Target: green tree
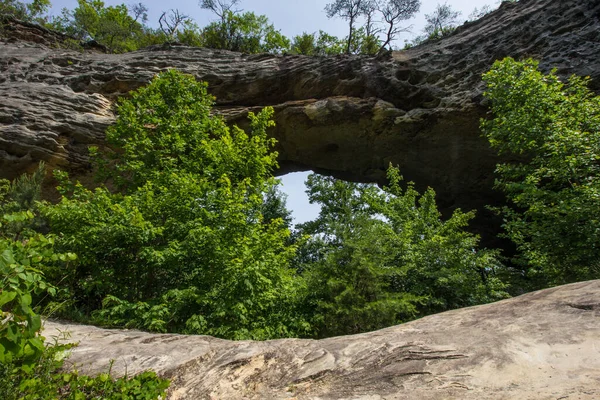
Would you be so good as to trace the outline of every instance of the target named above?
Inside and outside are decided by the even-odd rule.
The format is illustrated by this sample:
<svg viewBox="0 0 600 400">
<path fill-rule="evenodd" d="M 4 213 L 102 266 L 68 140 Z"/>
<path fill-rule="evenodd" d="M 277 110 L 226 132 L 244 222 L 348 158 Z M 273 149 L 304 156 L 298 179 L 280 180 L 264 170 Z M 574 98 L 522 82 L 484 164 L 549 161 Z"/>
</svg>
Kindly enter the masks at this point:
<svg viewBox="0 0 600 400">
<path fill-rule="evenodd" d="M 446 3 L 442 4 L 437 4 L 436 8 L 432 14 L 425 14 L 426 24 L 423 30 L 426 37 L 416 40 L 421 42 L 428 39 L 438 39 L 449 35 L 455 30 L 458 17 L 461 15 L 461 12 L 453 10 L 451 6 Z"/>
<path fill-rule="evenodd" d="M 159 18 L 159 29 L 155 29 L 145 28 L 145 33 L 141 38 L 140 47 L 143 47 L 156 44 L 173 43 L 178 43 L 194 47 L 203 47 L 203 42 L 202 31 L 196 22 L 182 14 L 177 10 L 171 10 L 162 14 Z"/>
<path fill-rule="evenodd" d="M 364 12 L 364 4 L 367 0 L 334 0 L 334 1 L 326 5 L 325 10 L 327 17 L 330 18 L 337 16 L 342 18 L 348 21 L 349 31 L 347 38 L 346 53 L 351 54 L 351 46 L 354 36 L 355 26 L 358 19 Z"/>
<path fill-rule="evenodd" d="M 348 43 L 347 38 L 341 39 L 337 37 L 330 35 L 323 31 L 319 31 L 319 35 L 303 33 L 302 35 L 294 37 L 291 47 L 291 53 L 315 56 L 331 56 L 345 53 L 347 48 Z M 350 45 L 350 54 L 364 54 L 371 55 L 376 54 L 381 45 L 379 39 L 374 35 L 367 35 L 365 28 L 354 29 L 353 39 Z"/>
<path fill-rule="evenodd" d="M 302 34 L 293 37 L 290 49 L 290 53 L 294 54 L 305 55 L 311 55 L 309 56 L 317 55 L 317 48 L 315 34 L 311 34 L 304 32 Z"/>
<path fill-rule="evenodd" d="M 290 45 L 290 41 L 270 24 L 267 17 L 263 15 L 257 15 L 251 12 L 246 12 L 241 14 L 237 14 L 226 10 L 221 21 L 214 22 L 203 28 L 201 34 L 203 39 L 202 46 L 215 49 L 221 49 L 249 53 L 259 53 L 263 52 L 272 53 L 281 53 L 289 50 Z"/>
<path fill-rule="evenodd" d="M 46 283 L 39 268 L 44 262 L 53 261 L 51 257 L 57 257 L 52 251 L 53 239 L 40 235 L 28 235 L 20 239 L 18 235 L 12 234 L 10 228 L 7 233 L 5 225 L 22 222 L 35 217 L 30 210 L 18 213 L 6 214 L 0 218 L 0 274 L 1 278 L 0 283 L 0 363 L 11 363 L 17 361 L 27 371 L 31 369 L 44 350 L 43 339 L 40 334 L 41 324 L 41 318 L 33 309 L 33 295 L 39 294 L 48 290 L 54 294 L 56 289 Z"/>
<path fill-rule="evenodd" d="M 351 54 L 375 55 L 381 48 L 381 43 L 377 36 L 373 35 L 368 35 L 366 29 L 363 27 L 355 30 L 353 38 L 350 46 L 350 50 Z"/>
<path fill-rule="evenodd" d="M 104 2 L 100 0 L 78 0 L 78 5 L 74 10 L 63 9 L 61 16 L 54 18 L 51 25 L 56 29 L 74 36 L 80 40 L 93 40 L 107 47 L 110 51 L 119 53 L 135 50 L 139 48 L 146 30 L 144 25 L 147 20 L 147 8 L 142 4 L 133 5 L 130 10 L 125 4 L 106 7 Z"/>
<path fill-rule="evenodd" d="M 47 293 L 54 294 L 57 289 L 47 284 L 40 269 L 45 264 L 57 261 L 59 256 L 65 261 L 68 256 L 53 253 L 54 238 L 36 233 L 31 229 L 35 216 L 33 207 L 34 203 L 39 197 L 41 182 L 46 171 L 41 163 L 38 169 L 32 176 L 24 175 L 13 181 L 0 180 L 0 363 L 13 364 L 16 368 L 25 372 L 31 371 L 44 350 L 43 339 L 40 334 L 41 320 L 39 313 L 34 311 L 34 299 L 36 295 Z M 68 254 L 69 260 L 76 257 L 72 254 Z"/>
<path fill-rule="evenodd" d="M 400 187 L 401 178 L 396 169 L 389 169 L 390 185 L 383 191 L 372 185 L 351 183 L 314 175 L 310 176 L 307 184 L 310 201 L 321 204 L 321 212 L 316 220 L 300 225 L 301 232 L 311 236 L 300 251 L 299 269 L 306 276 L 307 284 L 306 310 L 311 310 L 312 322 L 319 337 L 355 333 L 381 328 L 435 312 L 492 301 L 506 296 L 503 285 L 495 275 L 501 266 L 494 251 L 477 250 L 477 237 L 464 231 L 473 214 L 456 211 L 448 221 L 442 221 L 436 207 L 434 191 L 430 189 L 421 196 L 414 189 L 410 183 L 404 192 Z"/>
<path fill-rule="evenodd" d="M 415 304 L 419 299 L 404 293 L 395 293 L 388 288 L 390 271 L 385 265 L 386 252 L 380 242 L 383 237 L 382 226 L 373 219 L 373 212 L 365 198 L 375 195 L 377 189 L 370 185 L 346 182 L 313 174 L 307 179 L 307 191 L 310 201 L 322 205 L 318 219 L 299 225 L 302 234 L 310 236 L 301 249 L 298 268 L 306 276 L 307 286 L 306 306 L 318 337 L 358 333 L 389 326 L 416 315 Z"/>
<path fill-rule="evenodd" d="M 261 212 L 263 216 L 263 222 L 269 223 L 279 218 L 287 228 L 291 230 L 293 218 L 291 212 L 287 207 L 287 194 L 281 191 L 278 185 L 275 185 L 268 188 L 265 194 Z"/>
<path fill-rule="evenodd" d="M 340 39 L 321 30 L 316 40 L 316 46 L 315 55 L 326 56 L 336 55 L 344 53 L 347 43 L 344 39 Z"/>
<path fill-rule="evenodd" d="M 202 47 L 203 43 L 202 33 L 200 27 L 196 23 L 191 20 L 186 20 L 183 24 L 181 29 L 177 31 L 176 38 L 177 42 L 190 46 L 198 47 Z"/>
<path fill-rule="evenodd" d="M 0 3 L 0 15 L 11 15 L 18 19 L 30 22 L 34 22 L 44 24 L 48 19 L 42 15 L 47 13 L 51 5 L 50 0 L 33 0 L 27 3 L 17 0 L 2 0 Z"/>
<path fill-rule="evenodd" d="M 40 306 L 48 296 L 55 296 L 60 289 L 47 283 L 42 271 L 53 265 L 59 269 L 68 269 L 70 264 L 77 258 L 74 253 L 55 253 L 55 238 L 53 234 L 43 235 L 32 230 L 36 216 L 36 200 L 39 196 L 44 169 L 42 164 L 32 176 L 24 175 L 12 182 L 0 179 L 0 398 L 8 400 L 24 399 L 91 398 L 108 398 L 155 399 L 165 395 L 169 382 L 158 378 L 152 371 L 128 378 L 113 379 L 106 373 L 94 378 L 62 370 L 65 352 L 74 345 L 48 345 L 41 333 L 42 324 Z"/>
<path fill-rule="evenodd" d="M 294 317 L 295 283 L 293 272 L 288 266 L 294 252 L 288 241 L 290 233 L 280 217 L 266 221 L 263 215 L 264 197 L 276 183 L 272 176 L 277 154 L 271 151 L 274 141 L 266 136 L 273 110 L 268 108 L 256 115 L 250 114 L 251 135 L 236 127 L 229 128 L 222 119 L 211 115 L 212 98 L 207 94 L 206 85 L 174 70 L 159 75 L 152 83 L 119 103 L 117 122 L 107 132 L 107 143 L 119 150 L 107 156 L 95 152 L 101 171 L 122 191 L 112 194 L 104 186 L 92 191 L 59 176 L 63 198 L 57 206 L 48 206 L 43 210 L 53 232 L 60 234 L 59 248 L 77 250 L 79 262 L 66 279 L 76 306 L 87 314 L 92 313 L 104 323 L 137 327 L 157 331 L 172 331 L 207 334 L 234 339 L 279 337 L 294 334 L 307 326 Z M 48 271 L 48 276 L 57 279 L 64 271 Z"/>
<path fill-rule="evenodd" d="M 513 161 L 498 165 L 496 186 L 506 194 L 511 206 L 501 209 L 506 235 L 516 243 L 521 255 L 514 260 L 522 267 L 531 289 L 588 279 L 598 279 L 600 275 L 600 97 L 594 95 L 586 86 L 590 79 L 573 76 L 564 84 L 553 71 L 545 75 L 538 70 L 538 63 L 532 60 L 520 62 L 508 58 L 497 62 L 483 78 L 487 85 L 485 96 L 491 101 L 491 119 L 480 122 L 483 132 L 497 151 Z"/>
</svg>

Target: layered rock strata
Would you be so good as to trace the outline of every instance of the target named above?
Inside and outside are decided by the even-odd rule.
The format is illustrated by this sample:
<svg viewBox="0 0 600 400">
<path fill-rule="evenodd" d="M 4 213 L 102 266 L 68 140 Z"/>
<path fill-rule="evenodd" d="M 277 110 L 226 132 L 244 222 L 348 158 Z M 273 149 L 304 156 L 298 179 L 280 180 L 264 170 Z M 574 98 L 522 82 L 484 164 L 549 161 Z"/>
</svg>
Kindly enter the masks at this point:
<svg viewBox="0 0 600 400">
<path fill-rule="evenodd" d="M 217 99 L 217 110 L 233 123 L 244 124 L 246 112 L 266 106 L 275 107 L 277 126 L 270 133 L 278 140 L 281 172 L 308 169 L 357 181 L 383 181 L 389 163 L 399 165 L 405 178 L 416 181 L 419 188 L 430 186 L 436 190 L 443 208 L 483 209 L 484 204 L 494 203 L 500 196 L 492 190 L 494 165 L 498 160 L 478 131 L 479 119 L 486 115 L 481 74 L 490 68 L 493 62 L 506 56 L 537 58 L 546 71 L 555 66 L 561 75 L 591 75 L 593 88 L 600 89 L 600 0 L 522 0 L 517 3 L 503 3 L 500 8 L 477 21 L 463 25 L 450 37 L 413 48 L 376 57 L 352 56 L 321 57 L 254 55 L 179 46 L 154 47 L 121 55 L 74 51 L 52 48 L 52 34 L 35 26 L 10 22 L 5 26 L 0 43 L 0 177 L 11 178 L 31 169 L 42 159 L 52 167 L 64 168 L 79 176 L 85 176 L 89 169 L 86 147 L 102 144 L 106 127 L 114 121 L 113 104 L 118 97 L 145 84 L 160 71 L 175 67 L 209 83 L 209 90 Z"/>
</svg>

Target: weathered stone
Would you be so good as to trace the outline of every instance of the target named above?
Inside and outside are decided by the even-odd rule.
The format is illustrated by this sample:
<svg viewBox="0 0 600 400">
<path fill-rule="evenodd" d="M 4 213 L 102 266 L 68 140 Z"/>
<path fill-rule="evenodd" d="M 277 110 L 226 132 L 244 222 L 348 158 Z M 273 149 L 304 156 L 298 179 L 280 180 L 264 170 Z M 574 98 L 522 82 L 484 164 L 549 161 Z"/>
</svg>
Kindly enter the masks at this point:
<svg viewBox="0 0 600 400">
<path fill-rule="evenodd" d="M 600 398 L 600 281 L 588 281 L 540 291 L 496 303 L 446 312 L 370 333 L 319 340 L 286 339 L 261 342 L 222 340 L 206 336 L 162 335 L 129 330 L 112 330 L 46 321 L 44 334 L 47 338 L 66 331 L 71 335 L 67 342 L 78 342 L 68 361 L 83 373 L 106 372 L 111 361 L 113 375 L 133 374 L 150 369 L 172 380 L 169 399 L 465 399 L 517 399 L 521 400 L 568 399 L 590 400 Z"/>
<path fill-rule="evenodd" d="M 102 143 L 104 128 L 114 120 L 111 105 L 116 98 L 147 83 L 158 72 L 171 68 L 179 69 L 209 83 L 209 91 L 217 97 L 217 109 L 232 123 L 245 124 L 246 111 L 275 106 L 277 127 L 270 132 L 279 142 L 281 172 L 308 169 L 352 180 L 382 182 L 388 163 L 399 165 L 405 178 L 416 182 L 418 188 L 433 187 L 444 210 L 476 208 L 483 211 L 483 205 L 497 202 L 501 196 L 492 190 L 493 172 L 497 159 L 478 131 L 479 120 L 486 112 L 482 91 L 481 74 L 490 68 L 494 61 L 506 56 L 538 58 L 544 71 L 556 66 L 560 75 L 591 75 L 593 88 L 600 89 L 600 0 L 522 0 L 517 3 L 504 2 L 500 8 L 481 19 L 464 25 L 448 38 L 379 57 L 349 56 L 323 57 L 252 55 L 180 46 L 160 46 L 121 55 L 90 53 L 50 48 L 48 43 L 38 39 L 45 31 L 11 22 L 13 28 L 4 30 L 0 45 L 0 176 L 12 178 L 45 159 L 51 167 L 67 168 L 77 176 L 84 176 L 88 169 L 87 146 Z M 481 214 L 480 227 L 487 227 L 486 216 Z M 25 42 L 32 35 L 37 43 Z"/>
</svg>

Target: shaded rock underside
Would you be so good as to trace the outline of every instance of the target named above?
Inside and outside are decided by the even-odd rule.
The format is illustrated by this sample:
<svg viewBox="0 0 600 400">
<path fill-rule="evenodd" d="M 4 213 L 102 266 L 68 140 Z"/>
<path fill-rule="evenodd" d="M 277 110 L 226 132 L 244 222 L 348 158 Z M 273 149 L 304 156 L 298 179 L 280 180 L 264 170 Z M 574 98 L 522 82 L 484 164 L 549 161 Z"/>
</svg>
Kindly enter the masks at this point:
<svg viewBox="0 0 600 400">
<path fill-rule="evenodd" d="M 376 57 L 354 56 L 323 57 L 254 55 L 180 46 L 160 46 L 125 54 L 101 54 L 96 51 L 79 52 L 55 48 L 65 37 L 35 26 L 11 21 L 5 23 L 0 35 L 0 177 L 13 178 L 25 171 L 32 171 L 41 159 L 54 168 L 67 169 L 84 183 L 89 181 L 88 145 L 102 145 L 106 127 L 114 121 L 114 100 L 145 84 L 160 71 L 176 68 L 209 83 L 209 90 L 217 99 L 216 110 L 231 122 L 244 127 L 247 113 L 268 105 L 275 108 L 277 126 L 269 132 L 278 140 L 280 174 L 300 170 L 310 170 L 356 181 L 383 182 L 388 164 L 398 165 L 406 179 L 415 181 L 419 190 L 431 185 L 436 190 L 441 210 L 446 215 L 455 208 L 478 209 L 475 229 L 489 240 L 497 232 L 499 223 L 483 205 L 500 203 L 503 196 L 493 190 L 493 171 L 498 160 L 478 131 L 479 120 L 486 112 L 481 74 L 489 69 L 495 60 L 508 56 L 517 58 L 532 57 L 541 60 L 542 69 L 557 68 L 560 75 L 578 74 L 591 76 L 593 89 L 600 89 L 600 0 L 522 0 L 517 3 L 506 3 L 480 20 L 463 25 L 450 37 L 413 48 Z M 54 192 L 50 189 L 45 194 L 51 198 Z"/>
</svg>

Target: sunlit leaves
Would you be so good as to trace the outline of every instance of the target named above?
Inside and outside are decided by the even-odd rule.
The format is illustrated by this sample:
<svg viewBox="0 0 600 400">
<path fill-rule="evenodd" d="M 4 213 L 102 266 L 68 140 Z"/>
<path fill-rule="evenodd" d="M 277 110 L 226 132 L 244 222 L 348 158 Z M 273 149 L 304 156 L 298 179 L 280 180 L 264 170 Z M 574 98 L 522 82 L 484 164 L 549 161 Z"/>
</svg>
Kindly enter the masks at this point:
<svg viewBox="0 0 600 400">
<path fill-rule="evenodd" d="M 505 297 L 505 287 L 495 274 L 501 267 L 497 252 L 477 248 L 478 238 L 465 230 L 473 214 L 456 210 L 450 219 L 443 221 L 437 208 L 434 191 L 430 188 L 421 196 L 410 183 L 402 190 L 399 171 L 391 167 L 388 171 L 389 185 L 383 191 L 372 185 L 358 184 L 315 175 L 310 176 L 307 182 L 310 201 L 321 205 L 321 212 L 316 220 L 301 225 L 301 231 L 310 236 L 300 253 L 297 266 L 306 276 L 308 294 L 306 300 L 314 313 L 311 318 L 319 336 L 357 333 L 380 328 L 432 313 L 491 301 Z"/>
<path fill-rule="evenodd" d="M 46 293 L 55 294 L 57 289 L 46 283 L 41 269 L 57 260 L 73 260 L 77 257 L 73 254 L 58 254 L 53 252 L 54 238 L 21 231 L 15 235 L 14 230 L 8 229 L 12 224 L 25 222 L 34 218 L 33 213 L 29 210 L 18 213 L 6 214 L 0 219 L 3 223 L 3 228 L 0 232 L 0 361 L 6 363 L 18 362 L 19 367 L 25 370 L 31 369 L 44 350 L 43 339 L 40 335 L 41 323 L 41 318 L 33 309 L 34 305 L 32 295 Z"/>
<path fill-rule="evenodd" d="M 287 267 L 295 249 L 289 245 L 289 231 L 280 218 L 266 221 L 262 215 L 264 196 L 276 183 L 272 176 L 277 154 L 271 151 L 275 141 L 268 138 L 266 130 L 273 125 L 271 108 L 249 115 L 249 133 L 237 127 L 228 127 L 220 117 L 211 115 L 212 97 L 207 94 L 206 85 L 176 71 L 169 71 L 161 74 L 149 85 L 119 103 L 117 122 L 107 131 L 107 141 L 118 150 L 107 154 L 95 151 L 104 177 L 117 184 L 122 192 L 112 193 L 103 186 L 92 191 L 78 184 L 70 185 L 61 177 L 64 196 L 59 204 L 44 209 L 53 230 L 62 234 L 58 243 L 64 250 L 78 253 L 81 261 L 70 277 L 71 293 L 81 311 L 94 314 L 104 324 L 133 326 L 158 331 L 174 331 L 209 334 L 231 338 L 265 338 L 286 335 L 295 330 L 291 304 L 294 293 L 293 272 Z"/>
<path fill-rule="evenodd" d="M 600 232 L 600 98 L 592 94 L 587 87 L 589 79 L 573 76 L 564 84 L 554 72 L 544 74 L 538 70 L 538 63 L 532 60 L 520 62 L 508 58 L 499 62 L 483 77 L 488 87 L 484 95 L 491 100 L 491 120 L 482 120 L 481 125 L 484 133 L 494 148 L 516 161 L 497 165 L 497 187 L 505 192 L 513 206 L 502 209 L 507 234 L 518 246 L 521 256 L 515 260 L 522 265 L 534 287 L 558 284 L 579 280 L 598 278 L 600 274 L 599 252 Z"/>
</svg>

